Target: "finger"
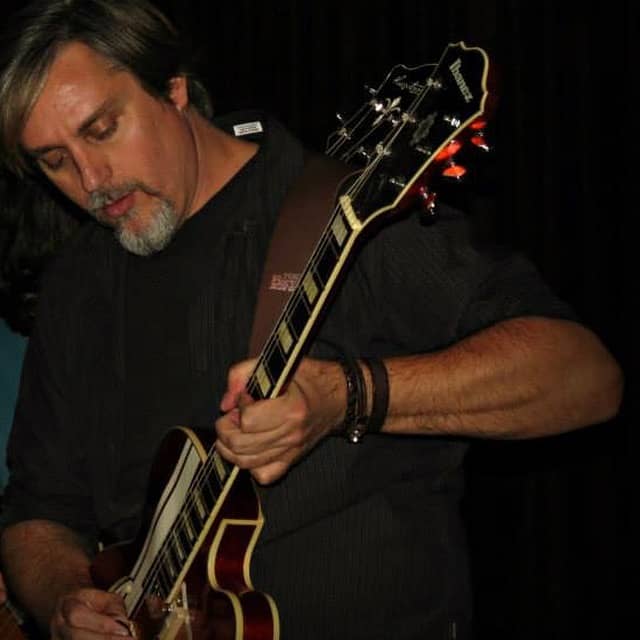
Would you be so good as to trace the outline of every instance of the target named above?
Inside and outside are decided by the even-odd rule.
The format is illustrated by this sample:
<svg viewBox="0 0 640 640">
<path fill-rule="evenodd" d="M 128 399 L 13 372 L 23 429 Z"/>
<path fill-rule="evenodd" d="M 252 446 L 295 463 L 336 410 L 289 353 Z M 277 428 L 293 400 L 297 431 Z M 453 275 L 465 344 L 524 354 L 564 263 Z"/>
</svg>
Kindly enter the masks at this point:
<svg viewBox="0 0 640 640">
<path fill-rule="evenodd" d="M 293 464 L 295 456 L 293 458 L 281 459 L 265 465 L 254 468 L 250 472 L 254 479 L 261 485 L 269 485 L 278 480 L 285 475 Z"/>
<path fill-rule="evenodd" d="M 254 455 L 276 449 L 286 448 L 300 444 L 305 432 L 300 425 L 294 425 L 290 423 L 285 423 L 276 425 L 259 423 L 259 425 L 242 423 L 238 423 L 233 416 L 225 417 L 216 422 L 217 440 L 218 445 L 222 444 L 230 451 L 237 455 Z"/>
<path fill-rule="evenodd" d="M 246 391 L 246 385 L 257 360 L 253 360 L 247 360 L 233 365 L 229 370 L 227 378 L 227 388 L 220 402 L 220 407 L 223 412 L 226 412 L 237 406 L 238 401 L 241 394 Z"/>
<path fill-rule="evenodd" d="M 229 462 L 243 469 L 252 470 L 275 462 L 279 460 L 284 460 L 298 453 L 298 450 L 293 451 L 288 447 L 277 447 L 267 450 L 254 453 L 239 454 L 229 449 L 223 444 L 217 443 L 216 447 L 221 456 Z"/>
<path fill-rule="evenodd" d="M 69 637 L 75 639 L 97 637 L 111 636 L 125 637 L 130 635 L 126 614 L 121 598 L 117 595 L 95 590 L 82 590 L 63 598 L 59 603 L 53 626 L 61 637 Z"/>
</svg>

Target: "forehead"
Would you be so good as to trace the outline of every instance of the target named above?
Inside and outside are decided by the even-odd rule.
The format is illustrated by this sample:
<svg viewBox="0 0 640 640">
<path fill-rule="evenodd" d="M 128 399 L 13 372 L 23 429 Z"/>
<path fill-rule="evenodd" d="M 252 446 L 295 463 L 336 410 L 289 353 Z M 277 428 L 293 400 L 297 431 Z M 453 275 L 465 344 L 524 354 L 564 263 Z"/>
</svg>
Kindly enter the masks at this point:
<svg viewBox="0 0 640 640">
<path fill-rule="evenodd" d="M 26 121 L 21 138 L 22 145 L 28 149 L 54 142 L 45 138 L 52 136 L 70 134 L 106 100 L 113 97 L 133 82 L 133 77 L 130 73 L 116 70 L 108 60 L 84 44 L 75 42 L 66 45 L 57 53 L 51 65 L 43 87 Z"/>
</svg>

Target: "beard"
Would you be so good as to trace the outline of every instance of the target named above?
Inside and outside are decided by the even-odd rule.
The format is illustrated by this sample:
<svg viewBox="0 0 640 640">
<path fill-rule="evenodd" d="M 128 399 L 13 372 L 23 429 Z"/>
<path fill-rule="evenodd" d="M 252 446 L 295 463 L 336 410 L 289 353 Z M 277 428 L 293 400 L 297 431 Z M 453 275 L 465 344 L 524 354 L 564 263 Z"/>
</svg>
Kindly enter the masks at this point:
<svg viewBox="0 0 640 640">
<path fill-rule="evenodd" d="M 95 191 L 91 194 L 88 211 L 99 223 L 114 228 L 114 235 L 123 248 L 136 255 L 147 256 L 162 250 L 169 244 L 180 226 L 180 217 L 173 202 L 157 191 L 140 182 L 129 182 L 117 188 Z M 104 213 L 104 207 L 135 190 L 137 190 L 154 197 L 156 201 L 152 210 L 148 212 L 145 224 L 134 224 L 141 213 L 135 206 L 114 222 Z"/>
</svg>

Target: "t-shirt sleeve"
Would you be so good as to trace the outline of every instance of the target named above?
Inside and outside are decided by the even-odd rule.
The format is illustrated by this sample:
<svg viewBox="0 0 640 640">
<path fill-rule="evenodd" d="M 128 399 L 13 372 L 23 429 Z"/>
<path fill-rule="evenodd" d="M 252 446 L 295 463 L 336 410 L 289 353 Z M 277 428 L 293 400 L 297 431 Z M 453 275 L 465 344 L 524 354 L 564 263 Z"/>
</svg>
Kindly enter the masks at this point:
<svg viewBox="0 0 640 640">
<path fill-rule="evenodd" d="M 576 319 L 574 311 L 552 291 L 531 261 L 521 254 L 499 246 L 477 243 L 469 219 L 462 213 L 442 205 L 436 223 L 425 225 L 415 213 L 385 225 L 363 243 L 337 294 L 336 302 L 324 324 L 321 337 L 328 342 L 352 344 L 358 354 L 398 355 L 427 352 L 446 347 L 471 334 L 506 319 L 525 316 L 537 316 Z"/>
<path fill-rule="evenodd" d="M 69 408 L 74 399 L 67 397 L 68 363 L 67 353 L 72 336 L 61 309 L 51 302 L 53 297 L 43 294 L 39 302 L 38 317 L 26 351 L 14 419 L 7 452 L 7 462 L 10 474 L 3 501 L 2 525 L 6 525 L 29 519 L 45 519 L 62 523 L 89 537 L 94 535 L 92 520 L 92 501 L 87 480 L 83 477 L 86 466 L 84 445 L 70 417 Z"/>
</svg>

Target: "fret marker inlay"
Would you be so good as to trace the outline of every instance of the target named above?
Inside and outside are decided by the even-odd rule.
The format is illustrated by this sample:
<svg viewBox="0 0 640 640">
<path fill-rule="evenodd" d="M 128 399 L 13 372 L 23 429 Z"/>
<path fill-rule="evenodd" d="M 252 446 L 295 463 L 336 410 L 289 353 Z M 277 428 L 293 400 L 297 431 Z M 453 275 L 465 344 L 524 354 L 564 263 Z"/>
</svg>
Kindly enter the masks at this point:
<svg viewBox="0 0 640 640">
<path fill-rule="evenodd" d="M 287 354 L 289 351 L 293 343 L 293 339 L 290 331 L 288 326 L 286 322 L 282 322 L 278 329 L 278 334 L 280 345 L 282 349 L 283 353 Z"/>
<path fill-rule="evenodd" d="M 341 215 L 336 215 L 331 227 L 334 236 L 339 247 L 343 247 L 342 246 L 347 234 L 347 229 Z"/>
<path fill-rule="evenodd" d="M 303 283 L 305 293 L 310 304 L 313 304 L 318 294 L 318 287 L 311 272 L 309 272 L 305 277 Z"/>
</svg>

